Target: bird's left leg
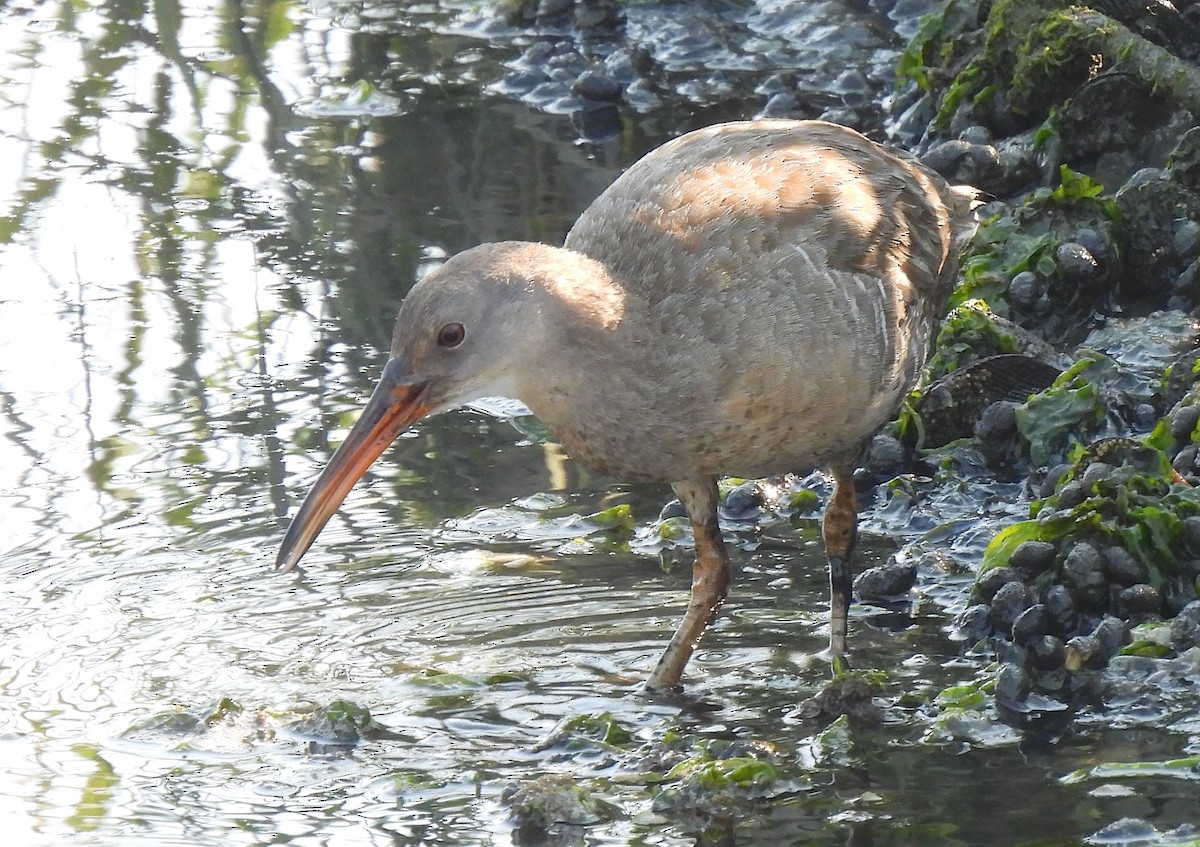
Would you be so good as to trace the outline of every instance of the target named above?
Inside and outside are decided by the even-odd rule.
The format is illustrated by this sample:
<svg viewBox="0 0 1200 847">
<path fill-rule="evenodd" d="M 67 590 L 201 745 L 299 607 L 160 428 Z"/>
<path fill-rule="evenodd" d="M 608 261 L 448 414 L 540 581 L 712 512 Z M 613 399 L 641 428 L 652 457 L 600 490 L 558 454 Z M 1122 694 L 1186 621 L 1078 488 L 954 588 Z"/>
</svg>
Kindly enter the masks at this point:
<svg viewBox="0 0 1200 847">
<path fill-rule="evenodd" d="M 677 482 L 671 485 L 691 519 L 695 540 L 696 557 L 689 603 L 684 617 L 647 682 L 647 687 L 653 690 L 667 690 L 677 686 L 685 666 L 707 629 L 715 619 L 726 597 L 730 578 L 729 559 L 718 527 L 717 514 L 718 493 L 714 477 Z"/>
<path fill-rule="evenodd" d="M 830 589 L 830 633 L 829 652 L 835 675 L 839 675 L 849 668 L 846 660 L 848 616 L 853 586 L 853 574 L 851 556 L 855 545 L 857 530 L 857 505 L 852 470 L 844 465 L 828 469 L 834 480 L 833 492 L 825 508 L 822 524 L 824 546 L 829 565 Z"/>
</svg>

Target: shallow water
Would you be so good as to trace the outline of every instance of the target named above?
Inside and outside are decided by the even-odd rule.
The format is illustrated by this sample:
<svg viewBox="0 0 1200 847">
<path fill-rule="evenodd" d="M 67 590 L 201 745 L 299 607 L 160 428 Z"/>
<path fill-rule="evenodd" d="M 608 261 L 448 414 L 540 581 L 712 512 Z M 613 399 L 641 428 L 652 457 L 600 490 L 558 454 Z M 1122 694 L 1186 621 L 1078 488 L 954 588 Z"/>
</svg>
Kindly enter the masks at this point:
<svg viewBox="0 0 1200 847">
<path fill-rule="evenodd" d="M 271 564 L 287 518 L 354 417 L 384 359 L 394 309 L 412 280 L 447 254 L 485 239 L 560 239 L 576 215 L 621 169 L 675 126 L 720 115 L 721 80 L 685 80 L 706 56 L 731 73 L 748 73 L 753 50 L 820 87 L 857 54 L 874 81 L 918 12 L 822 3 L 777 31 L 782 5 L 705 4 L 688 37 L 656 46 L 673 90 L 698 113 L 650 112 L 606 144 L 581 144 L 570 119 L 535 98 L 504 97 L 505 80 L 530 36 L 467 4 L 379 5 L 165 3 L 9 4 L 0 17 L 0 815 L 9 844 L 506 844 L 519 840 L 499 795 L 514 780 L 572 772 L 617 809 L 598 824 L 567 831 L 562 844 L 1069 844 L 1132 817 L 1162 832 L 1196 821 L 1195 782 L 1177 774 L 1062 783 L 1063 774 L 1100 762 L 1168 759 L 1197 752 L 1196 701 L 1185 690 L 1154 700 L 1139 688 L 1122 722 L 1098 716 L 1056 747 L 1027 743 L 987 715 L 951 731 L 936 722 L 935 694 L 980 672 L 947 632 L 971 577 L 922 565 L 921 594 L 910 611 L 856 610 L 854 640 L 858 662 L 889 671 L 885 724 L 854 733 L 852 750 L 723 817 L 654 806 L 655 789 L 627 753 L 539 745 L 562 719 L 608 712 L 641 742 L 675 730 L 698 739 L 732 737 L 773 743 L 799 774 L 820 729 L 798 723 L 792 711 L 823 682 L 824 566 L 812 518 L 731 527 L 739 573 L 733 600 L 689 669 L 687 698 L 651 701 L 637 691 L 681 614 L 688 585 L 687 551 L 656 543 L 655 519 L 668 491 L 589 476 L 507 405 L 448 414 L 408 432 L 351 495 L 296 574 L 276 575 Z M 989 518 L 1018 510 L 1012 490 L 982 486 L 925 511 L 884 492 L 867 520 L 860 565 L 940 550 L 969 563 L 986 541 Z M 319 719 L 338 700 L 368 708 L 376 725 L 357 743 L 343 743 Z M 619 503 L 631 507 L 635 530 L 603 529 L 584 518 Z M 649 33 L 662 9 L 634 4 L 630 28 Z M 1174 843 L 1119 832 L 1096 843 Z M 746 40 L 709 43 L 726 29 Z"/>
</svg>

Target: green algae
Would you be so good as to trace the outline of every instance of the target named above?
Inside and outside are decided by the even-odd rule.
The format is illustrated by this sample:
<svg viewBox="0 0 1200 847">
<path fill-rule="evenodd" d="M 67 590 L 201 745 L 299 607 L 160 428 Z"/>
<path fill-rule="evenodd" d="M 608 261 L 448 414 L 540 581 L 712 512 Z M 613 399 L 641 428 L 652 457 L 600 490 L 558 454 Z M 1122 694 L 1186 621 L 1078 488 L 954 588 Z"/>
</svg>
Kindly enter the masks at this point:
<svg viewBox="0 0 1200 847">
<path fill-rule="evenodd" d="M 352 745 L 371 734 L 377 728 L 368 708 L 347 700 L 339 699 L 332 701 L 326 706 L 291 721 L 288 727 L 290 731 L 324 744 L 341 745 Z"/>
<path fill-rule="evenodd" d="M 999 0 L 992 4 L 980 32 L 957 3 L 950 3 L 924 20 L 899 62 L 899 79 L 912 79 L 920 88 L 940 96 L 934 126 L 944 130 L 962 102 L 969 101 L 978 107 L 999 93 L 1004 96 L 1008 111 L 1030 127 L 1046 119 L 1052 108 L 1067 98 L 1078 86 L 1102 69 L 1096 62 L 1112 63 L 1103 59 L 1103 49 L 1116 25 L 1106 19 L 1099 26 L 1093 19 L 1081 19 L 1066 0 Z"/>
<path fill-rule="evenodd" d="M 1073 771 L 1062 777 L 1060 781 L 1067 786 L 1090 780 L 1137 779 L 1155 777 L 1167 777 L 1191 781 L 1200 780 L 1200 755 L 1164 761 L 1147 761 L 1112 763 L 1105 763 Z"/>
<path fill-rule="evenodd" d="M 1108 373 L 1115 369 L 1115 362 L 1101 354 L 1086 350 L 1077 362 L 1059 377 L 1049 389 L 1032 396 L 1015 410 L 1017 430 L 1028 445 L 1030 462 L 1036 467 L 1048 464 L 1055 455 L 1063 453 L 1072 442 L 1077 443 L 1081 434 L 1103 423 L 1107 407 L 1097 385 L 1099 381 L 1098 372 Z"/>
<path fill-rule="evenodd" d="M 1103 298 L 1108 292 L 1100 285 L 1085 291 L 1066 284 L 1055 258 L 1055 251 L 1085 227 L 1094 229 L 1112 243 L 1118 243 L 1118 226 L 1121 218 L 1116 203 L 1096 181 L 1063 165 L 1059 170 L 1058 185 L 1038 188 L 1013 206 L 993 214 L 981 222 L 961 258 L 962 280 L 950 302 L 955 306 L 977 298 L 1002 317 L 1009 317 L 1013 309 L 1006 296 L 1008 284 L 1019 272 L 1030 271 L 1049 281 L 1048 296 L 1057 314 L 1080 311 Z"/>
<path fill-rule="evenodd" d="M 563 748 L 569 750 L 601 749 L 614 750 L 629 747 L 634 739 L 632 733 L 620 724 L 610 712 L 606 711 L 595 715 L 582 714 L 569 717 L 559 722 L 542 741 L 537 744 L 535 749 Z"/>
<path fill-rule="evenodd" d="M 209 704 L 191 707 L 178 706 L 158 712 L 131 725 L 125 734 L 130 735 L 143 733 L 173 735 L 182 735 L 201 732 L 220 723 L 233 720 L 244 713 L 244 708 L 231 698 L 223 697 Z"/>
<path fill-rule="evenodd" d="M 917 31 L 899 58 L 896 69 L 898 86 L 910 80 L 927 93 L 937 88 L 938 78 L 948 75 L 946 70 L 962 63 L 965 55 L 973 54 L 974 49 L 962 35 L 978 27 L 978 5 L 967 0 L 950 0 L 940 8 L 924 16 L 919 23 Z"/>
<path fill-rule="evenodd" d="M 798 514 L 807 514 L 815 511 L 820 508 L 821 502 L 819 495 L 814 491 L 807 489 L 798 489 L 791 492 L 788 499 L 788 508 L 795 511 Z"/>
<path fill-rule="evenodd" d="M 580 826 L 597 823 L 605 817 L 605 808 L 593 795 L 589 787 L 568 774 L 550 774 L 537 777 L 509 787 L 502 795 L 502 799 L 509 807 L 511 816 L 522 832 L 522 844 L 528 839 L 540 840 L 560 825 Z"/>
<path fill-rule="evenodd" d="M 1077 447 L 1073 467 L 1064 476 L 1054 494 L 1031 503 L 1031 519 L 1011 525 L 996 535 L 986 548 L 978 575 L 1007 564 L 1014 551 L 1024 542 L 1033 540 L 1053 543 L 1058 550 L 1058 562 L 1035 581 L 1042 586 L 1057 579 L 1062 556 L 1074 541 L 1087 541 L 1101 546 L 1120 545 L 1145 568 L 1150 582 L 1157 590 L 1175 590 L 1182 596 L 1195 596 L 1197 586 L 1184 567 L 1194 553 L 1188 548 L 1183 531 L 1183 520 L 1200 515 L 1200 490 L 1179 482 L 1165 453 L 1150 445 L 1130 439 L 1111 439 L 1088 448 Z M 1113 466 L 1104 474 L 1089 478 L 1084 473 L 1095 460 Z M 1141 644 L 1139 654 L 1158 654 L 1157 650 Z M 1071 502 L 1061 502 L 1069 488 L 1072 492 Z"/>
<path fill-rule="evenodd" d="M 1119 651 L 1119 655 L 1137 656 L 1153 658 L 1164 658 L 1169 656 L 1174 652 L 1172 644 L 1173 640 L 1170 623 L 1152 622 L 1133 627 L 1130 633 L 1130 643 Z"/>
<path fill-rule="evenodd" d="M 585 520 L 599 530 L 609 531 L 614 530 L 627 533 L 632 532 L 636 525 L 631 506 L 627 504 L 622 503 L 586 516 Z"/>
<path fill-rule="evenodd" d="M 691 756 L 676 764 L 661 777 L 666 784 L 654 795 L 653 807 L 656 811 L 687 810 L 708 817 L 726 816 L 738 812 L 747 799 L 770 797 L 795 787 L 795 779 L 788 779 L 777 752 L 767 744 L 749 748 L 734 742 L 717 742 L 700 743 L 694 747 Z"/>
<path fill-rule="evenodd" d="M 1083 84 L 1108 71 L 1128 72 L 1153 94 L 1163 96 L 1194 112 L 1200 107 L 1200 73 L 1192 64 L 1151 43 L 1108 16 L 1067 0 L 997 0 L 985 8 L 986 19 L 980 22 L 978 5 L 951 0 L 923 19 L 897 64 L 897 84 L 911 81 L 934 98 L 937 108 L 934 127 L 945 132 L 960 107 L 969 102 L 977 113 L 990 109 L 1005 122 L 1029 129 L 1049 121 Z"/>
<path fill-rule="evenodd" d="M 935 351 L 927 367 L 927 381 L 931 383 L 970 362 L 1000 354 L 1018 352 L 1018 342 L 1014 336 L 995 320 L 995 314 L 984 299 L 963 299 L 947 316 L 935 340 Z"/>
</svg>

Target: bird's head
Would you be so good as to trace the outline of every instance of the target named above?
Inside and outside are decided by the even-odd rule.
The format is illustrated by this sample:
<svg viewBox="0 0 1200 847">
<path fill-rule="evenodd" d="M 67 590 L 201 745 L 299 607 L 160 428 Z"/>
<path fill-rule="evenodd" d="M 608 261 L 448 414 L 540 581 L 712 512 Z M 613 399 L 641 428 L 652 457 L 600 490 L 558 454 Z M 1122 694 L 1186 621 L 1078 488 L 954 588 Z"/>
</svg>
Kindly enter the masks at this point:
<svg viewBox="0 0 1200 847">
<path fill-rule="evenodd" d="M 316 482 L 288 530 L 276 560 L 277 567 L 288 571 L 299 561 L 356 482 L 398 435 L 421 418 L 487 396 L 523 397 L 521 388 L 534 364 L 545 358 L 543 347 L 548 335 L 547 320 L 561 324 L 578 304 L 558 290 L 563 280 L 579 275 L 579 263 L 589 261 L 557 248 L 521 242 L 486 244 L 458 254 L 422 279 L 406 297 L 396 321 L 390 358 L 361 415 Z"/>
</svg>

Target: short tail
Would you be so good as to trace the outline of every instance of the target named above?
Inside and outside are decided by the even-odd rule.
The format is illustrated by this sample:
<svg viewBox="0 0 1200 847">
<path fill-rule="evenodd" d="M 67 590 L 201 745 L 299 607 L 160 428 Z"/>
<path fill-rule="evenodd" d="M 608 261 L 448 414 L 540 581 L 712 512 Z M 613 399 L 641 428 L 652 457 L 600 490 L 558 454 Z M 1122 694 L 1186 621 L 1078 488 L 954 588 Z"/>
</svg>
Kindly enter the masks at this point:
<svg viewBox="0 0 1200 847">
<path fill-rule="evenodd" d="M 979 222 L 978 211 L 985 203 L 985 193 L 969 185 L 954 185 L 943 195 L 946 205 L 951 215 L 955 252 L 960 253 L 974 235 Z"/>
</svg>

